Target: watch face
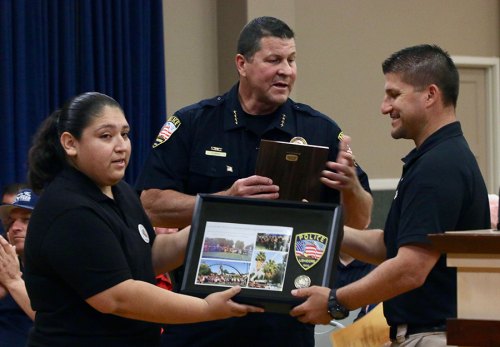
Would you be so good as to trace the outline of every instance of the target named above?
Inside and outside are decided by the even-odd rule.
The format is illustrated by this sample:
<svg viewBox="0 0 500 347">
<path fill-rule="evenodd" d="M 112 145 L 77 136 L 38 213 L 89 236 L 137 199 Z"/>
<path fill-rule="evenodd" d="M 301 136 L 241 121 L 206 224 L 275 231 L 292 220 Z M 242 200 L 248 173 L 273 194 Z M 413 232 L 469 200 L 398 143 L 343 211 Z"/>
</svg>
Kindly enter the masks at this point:
<svg viewBox="0 0 500 347">
<path fill-rule="evenodd" d="M 348 312 L 346 313 L 344 308 L 341 308 L 337 306 L 335 309 L 330 311 L 330 315 L 336 320 L 338 320 L 346 318 L 348 316 Z"/>
<path fill-rule="evenodd" d="M 335 294 L 331 294 L 328 301 L 328 306 L 329 312 L 333 319 L 338 320 L 346 318 L 349 314 L 349 310 L 337 302 L 337 300 Z"/>
</svg>

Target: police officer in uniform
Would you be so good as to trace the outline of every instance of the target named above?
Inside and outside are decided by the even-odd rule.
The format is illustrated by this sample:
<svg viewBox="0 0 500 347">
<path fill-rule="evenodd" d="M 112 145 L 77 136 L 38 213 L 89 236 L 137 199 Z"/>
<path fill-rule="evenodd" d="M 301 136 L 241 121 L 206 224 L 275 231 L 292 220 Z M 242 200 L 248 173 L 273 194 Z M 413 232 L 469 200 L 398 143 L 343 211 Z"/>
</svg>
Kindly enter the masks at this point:
<svg viewBox="0 0 500 347">
<path fill-rule="evenodd" d="M 372 203 L 367 176 L 355 162 L 348 148 L 348 141 L 335 121 L 306 105 L 288 99 L 296 77 L 296 49 L 293 31 L 281 20 L 270 17 L 259 17 L 245 26 L 240 35 L 235 62 L 239 77 L 238 83 L 224 95 L 201 101 L 178 111 L 167 119 L 156 140 L 136 185 L 141 194 L 142 203 L 155 226 L 172 227 L 183 227 L 191 223 L 196 194 L 203 193 L 271 199 L 279 198 L 279 188 L 269 178 L 255 175 L 255 164 L 261 139 L 304 143 L 330 147 L 330 153 L 321 180 L 323 184 L 322 202 L 343 203 L 345 211 L 345 224 L 362 229 L 369 225 Z M 314 346 L 314 327 L 285 315 L 266 313 L 262 315 L 250 315 L 242 319 L 231 319 L 204 324 L 168 326 L 165 331 L 169 346 L 211 346 L 220 345 L 255 346 Z"/>
</svg>

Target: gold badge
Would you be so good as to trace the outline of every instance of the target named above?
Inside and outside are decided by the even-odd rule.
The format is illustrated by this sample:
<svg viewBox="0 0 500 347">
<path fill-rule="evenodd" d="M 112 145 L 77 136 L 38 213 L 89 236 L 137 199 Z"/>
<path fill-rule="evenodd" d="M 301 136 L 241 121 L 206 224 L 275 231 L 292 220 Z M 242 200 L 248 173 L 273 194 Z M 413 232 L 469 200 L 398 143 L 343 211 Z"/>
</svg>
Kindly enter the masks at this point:
<svg viewBox="0 0 500 347">
<path fill-rule="evenodd" d="M 302 137 L 293 137 L 290 141 L 290 143 L 295 144 L 307 145 L 307 141 Z"/>
</svg>

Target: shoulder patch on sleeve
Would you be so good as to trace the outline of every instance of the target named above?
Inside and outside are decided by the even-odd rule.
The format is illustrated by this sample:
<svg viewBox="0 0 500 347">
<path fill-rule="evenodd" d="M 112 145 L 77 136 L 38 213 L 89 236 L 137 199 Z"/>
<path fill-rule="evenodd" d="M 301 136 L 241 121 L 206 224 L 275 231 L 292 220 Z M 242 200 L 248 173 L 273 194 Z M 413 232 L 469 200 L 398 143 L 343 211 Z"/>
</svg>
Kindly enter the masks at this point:
<svg viewBox="0 0 500 347">
<path fill-rule="evenodd" d="M 181 122 L 177 116 L 173 115 L 168 117 L 166 122 L 161 129 L 152 147 L 155 148 L 163 143 L 168 140 L 173 133 L 180 127 L 181 123 Z"/>
</svg>

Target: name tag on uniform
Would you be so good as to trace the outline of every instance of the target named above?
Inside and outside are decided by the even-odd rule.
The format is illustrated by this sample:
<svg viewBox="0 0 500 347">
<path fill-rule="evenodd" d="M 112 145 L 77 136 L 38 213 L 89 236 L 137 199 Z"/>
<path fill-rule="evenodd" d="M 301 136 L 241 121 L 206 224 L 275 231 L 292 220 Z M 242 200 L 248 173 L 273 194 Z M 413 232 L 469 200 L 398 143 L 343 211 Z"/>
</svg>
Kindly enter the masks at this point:
<svg viewBox="0 0 500 347">
<path fill-rule="evenodd" d="M 207 150 L 205 152 L 206 155 L 211 156 L 225 157 L 227 156 L 226 152 L 219 152 Z"/>
<path fill-rule="evenodd" d="M 227 155 L 227 153 L 222 151 L 224 150 L 220 147 L 211 146 L 210 149 L 211 150 L 206 150 L 205 153 L 206 155 L 211 156 L 226 157 Z"/>
</svg>

